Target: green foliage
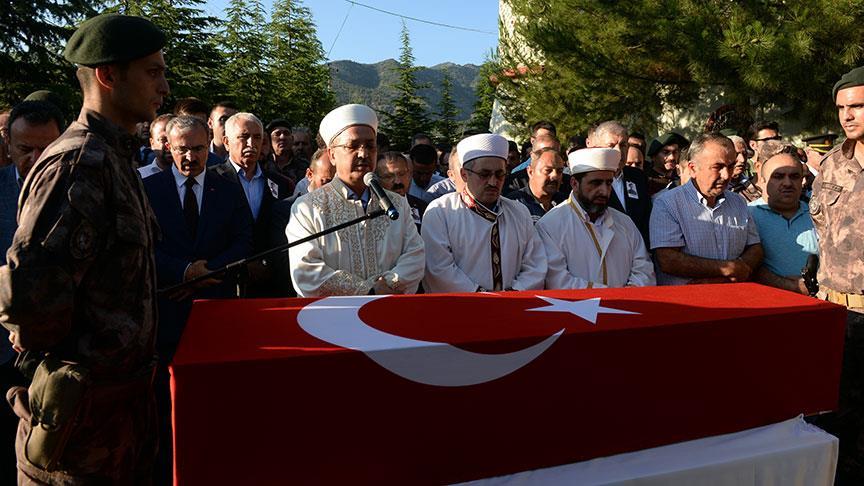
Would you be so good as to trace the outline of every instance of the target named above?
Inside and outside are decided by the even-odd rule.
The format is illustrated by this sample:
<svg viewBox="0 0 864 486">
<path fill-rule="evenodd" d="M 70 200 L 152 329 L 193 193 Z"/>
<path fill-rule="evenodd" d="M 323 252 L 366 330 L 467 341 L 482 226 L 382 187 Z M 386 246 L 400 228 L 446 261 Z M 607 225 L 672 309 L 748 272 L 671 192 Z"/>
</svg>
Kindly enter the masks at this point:
<svg viewBox="0 0 864 486">
<path fill-rule="evenodd" d="M 455 144 L 460 133 L 459 126 L 456 121 L 458 111 L 451 93 L 452 89 L 452 81 L 449 72 L 445 69 L 443 72 L 443 76 L 441 84 L 441 98 L 438 107 L 437 119 L 435 123 L 436 130 L 438 137 L 438 141 L 442 143 Z"/>
<path fill-rule="evenodd" d="M 494 54 L 490 54 L 481 66 L 478 75 L 475 88 L 475 93 L 476 99 L 473 112 L 468 123 L 468 129 L 478 132 L 485 132 L 489 130 L 490 126 L 490 121 L 497 92 L 493 79 L 497 81 L 500 66 Z"/>
<path fill-rule="evenodd" d="M 11 106 L 19 102 L 31 92 L 40 89 L 49 89 L 64 97 L 69 102 L 80 100 L 77 83 L 72 65 L 63 59 L 62 51 L 66 41 L 74 30 L 70 27 L 95 14 L 102 2 L 98 0 L 32 0 L 27 2 L 7 0 L 0 9 L 0 106 Z"/>
<path fill-rule="evenodd" d="M 261 0 L 231 0 L 225 11 L 225 20 L 220 27 L 215 40 L 223 51 L 224 63 L 218 74 L 222 85 L 226 87 L 225 97 L 235 101 L 242 111 L 252 112 L 264 120 L 273 117 L 273 97 L 277 95 L 273 89 L 273 77 L 268 64 L 268 37 L 261 27 L 266 24 L 266 12 Z"/>
<path fill-rule="evenodd" d="M 427 87 L 417 82 L 415 75 L 420 68 L 414 66 L 414 58 L 407 28 L 403 21 L 401 35 L 401 52 L 397 69 L 398 80 L 394 87 L 398 93 L 397 97 L 393 102 L 394 108 L 393 113 L 383 112 L 384 118 L 384 124 L 383 131 L 389 136 L 393 149 L 407 151 L 413 135 L 420 132 L 429 133 L 433 127 L 427 113 L 427 109 L 423 99 L 418 96 L 418 90 Z"/>
<path fill-rule="evenodd" d="M 273 7 L 272 19 L 267 30 L 270 40 L 270 48 L 269 55 L 273 81 L 272 90 L 284 95 L 275 97 L 272 109 L 278 116 L 309 127 L 316 127 L 320 120 L 334 105 L 335 97 L 331 89 L 329 68 L 324 63 L 325 54 L 316 34 L 316 29 L 309 9 L 294 0 L 275 0 Z"/>
<path fill-rule="evenodd" d="M 835 122 L 830 95 L 831 86 L 843 73 L 861 63 L 864 53 L 864 32 L 860 28 L 864 15 L 861 0 L 801 0 L 742 2 L 719 0 L 638 0 L 631 2 L 612 2 L 597 0 L 506 0 L 519 19 L 516 23 L 516 37 L 501 35 L 502 65 L 516 76 L 502 76 L 501 98 L 507 118 L 523 128 L 536 119 L 554 119 L 564 134 L 583 133 L 592 124 L 612 117 L 645 129 L 654 129 L 664 105 L 686 107 L 717 92 L 747 116 L 756 116 L 764 110 L 779 109 L 815 127 Z"/>
<path fill-rule="evenodd" d="M 170 99 L 166 100 L 165 107 L 171 107 L 176 99 L 188 97 L 196 97 L 208 100 L 226 91 L 221 83 L 219 74 L 222 64 L 222 53 L 215 44 L 206 40 L 220 19 L 205 15 L 200 7 L 206 2 L 202 0 L 126 0 L 109 10 L 131 15 L 142 16 L 152 21 L 166 33 L 167 43 L 163 51 L 168 69 L 166 75 L 171 91 Z"/>
</svg>

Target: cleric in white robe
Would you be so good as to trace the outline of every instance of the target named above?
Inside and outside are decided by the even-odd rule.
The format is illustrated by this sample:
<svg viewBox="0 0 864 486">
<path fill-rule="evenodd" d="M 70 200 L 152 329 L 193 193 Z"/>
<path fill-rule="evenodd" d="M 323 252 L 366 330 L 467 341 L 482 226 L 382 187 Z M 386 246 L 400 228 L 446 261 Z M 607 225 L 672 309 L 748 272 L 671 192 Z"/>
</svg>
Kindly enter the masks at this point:
<svg viewBox="0 0 864 486">
<path fill-rule="evenodd" d="M 395 193 L 386 192 L 399 213 L 399 219 L 392 221 L 384 216 L 372 219 L 290 248 L 289 255 L 292 282 L 298 294 L 304 297 L 318 296 L 415 293 L 422 278 L 425 264 L 423 242 L 418 233 L 407 200 Z M 299 197 L 292 206 L 291 217 L 286 229 L 287 241 L 295 241 L 378 209 L 380 201 L 363 182 L 363 175 L 374 171 L 377 158 L 376 136 L 378 122 L 376 113 L 366 105 L 350 104 L 334 109 L 321 121 L 319 133 L 327 144 L 330 157 L 336 168 L 336 178 L 317 190 Z"/>
<path fill-rule="evenodd" d="M 464 139 L 456 146 L 461 165 L 460 175 L 466 183 L 461 191 L 447 194 L 436 199 L 429 204 L 424 215 L 422 234 L 426 249 L 426 274 L 423 281 L 425 292 L 433 293 L 542 289 L 546 272 L 546 257 L 541 241 L 533 227 L 532 219 L 526 207 L 520 202 L 500 197 L 506 175 L 507 141 L 499 135 L 479 134 Z"/>
<path fill-rule="evenodd" d="M 553 208 L 537 222 L 536 227 L 546 250 L 548 265 L 546 289 L 567 289 L 601 287 L 645 286 L 656 285 L 654 268 L 641 235 L 629 216 L 607 205 L 612 188 L 612 181 L 620 160 L 620 154 L 616 149 L 600 148 L 590 148 L 571 152 L 568 158 L 571 174 L 572 192 L 567 201 Z"/>
</svg>

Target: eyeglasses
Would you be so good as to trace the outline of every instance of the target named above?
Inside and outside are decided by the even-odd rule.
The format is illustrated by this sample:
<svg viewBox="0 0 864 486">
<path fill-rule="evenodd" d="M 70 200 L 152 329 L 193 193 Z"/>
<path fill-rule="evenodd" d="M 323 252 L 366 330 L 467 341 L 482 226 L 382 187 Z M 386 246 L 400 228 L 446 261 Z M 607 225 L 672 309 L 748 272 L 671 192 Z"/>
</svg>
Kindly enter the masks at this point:
<svg viewBox="0 0 864 486">
<path fill-rule="evenodd" d="M 771 141 L 778 141 L 782 140 L 782 137 L 778 135 L 775 136 L 762 138 L 760 139 L 756 139 L 754 140 L 758 142 Z"/>
<path fill-rule="evenodd" d="M 482 180 L 488 180 L 493 177 L 497 179 L 502 180 L 506 178 L 507 173 L 505 170 L 491 171 L 475 171 L 468 168 L 464 168 L 465 170 L 478 176 Z"/>
<path fill-rule="evenodd" d="M 373 151 L 377 149 L 377 145 L 374 143 L 368 143 L 364 144 L 349 144 L 335 145 L 330 148 L 342 148 L 346 149 L 350 153 L 356 153 L 363 149 L 367 152 Z"/>
<path fill-rule="evenodd" d="M 181 155 L 184 155 L 191 152 L 194 153 L 200 153 L 208 149 L 203 145 L 198 146 L 190 147 L 183 146 L 171 147 L 172 151 Z"/>
</svg>

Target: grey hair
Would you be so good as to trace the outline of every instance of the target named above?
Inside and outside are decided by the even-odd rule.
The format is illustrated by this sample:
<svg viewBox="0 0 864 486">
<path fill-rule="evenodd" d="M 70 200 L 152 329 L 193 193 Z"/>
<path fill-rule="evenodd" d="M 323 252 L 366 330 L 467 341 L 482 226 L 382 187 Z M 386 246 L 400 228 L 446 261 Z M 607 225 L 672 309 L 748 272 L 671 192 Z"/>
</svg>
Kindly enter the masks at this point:
<svg viewBox="0 0 864 486">
<path fill-rule="evenodd" d="M 619 135 L 623 138 L 628 138 L 628 130 L 619 122 L 615 120 L 608 120 L 610 121 L 605 121 L 599 124 L 590 131 L 587 138 L 591 138 L 608 133 Z"/>
<path fill-rule="evenodd" d="M 230 138 L 234 133 L 237 123 L 241 120 L 251 121 L 258 125 L 263 134 L 264 129 L 263 124 L 259 118 L 252 113 L 244 112 L 238 112 L 230 117 L 225 123 L 225 136 Z"/>
<path fill-rule="evenodd" d="M 198 117 L 190 115 L 173 116 L 167 123 L 165 129 L 170 138 L 171 131 L 175 129 L 181 132 L 197 128 L 203 131 L 209 137 L 209 130 L 206 124 Z"/>
<path fill-rule="evenodd" d="M 699 135 L 693 140 L 688 149 L 688 160 L 695 163 L 698 161 L 698 157 L 705 149 L 708 144 L 712 143 L 724 145 L 729 150 L 733 153 L 735 153 L 734 145 L 731 139 L 719 133 L 705 133 Z"/>
</svg>

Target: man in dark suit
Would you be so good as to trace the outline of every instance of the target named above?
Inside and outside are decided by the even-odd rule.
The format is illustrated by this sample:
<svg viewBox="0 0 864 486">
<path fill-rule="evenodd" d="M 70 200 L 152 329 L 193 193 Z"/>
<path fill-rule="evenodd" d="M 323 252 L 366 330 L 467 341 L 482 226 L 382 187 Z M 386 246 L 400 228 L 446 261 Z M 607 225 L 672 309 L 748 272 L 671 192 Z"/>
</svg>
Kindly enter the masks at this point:
<svg viewBox="0 0 864 486">
<path fill-rule="evenodd" d="M 163 288 L 192 279 L 249 255 L 252 244 L 252 219 L 244 196 L 239 186 L 226 181 L 213 172 L 205 170 L 207 156 L 208 134 L 206 125 L 199 118 L 186 115 L 172 119 L 167 126 L 171 155 L 174 163 L 170 170 L 163 171 L 144 180 L 144 184 L 162 233 L 161 241 L 156 245 L 156 258 L 159 287 Z M 160 298 L 159 350 L 170 356 L 178 343 L 193 298 L 222 298 L 234 296 L 234 286 L 231 278 L 204 281 Z"/>
<path fill-rule="evenodd" d="M 17 204 L 21 186 L 31 168 L 50 144 L 59 137 L 64 128 L 63 115 L 55 105 L 42 101 L 24 101 L 13 108 L 9 116 L 8 154 L 11 164 L 0 169 L 0 265 L 6 265 L 6 253 L 11 245 L 17 226 Z M 16 354 L 8 340 L 8 331 L 4 328 L 0 328 L 0 387 L 4 392 L 13 386 L 24 384 L 24 379 L 14 365 Z M 11 483 L 16 476 L 16 466 L 13 440 L 0 441 L 0 482 Z M 18 426 L 18 418 L 9 407 L 1 407 L 5 409 L 0 412 L 0 433 L 8 437 L 13 437 Z"/>
<path fill-rule="evenodd" d="M 294 187 L 283 187 L 281 182 L 269 177 L 258 162 L 264 137 L 264 129 L 260 120 L 254 114 L 241 112 L 234 115 L 226 121 L 223 143 L 228 149 L 228 161 L 213 168 L 214 172 L 224 179 L 241 187 L 247 202 L 250 216 L 253 220 L 253 253 L 258 253 L 270 249 L 270 235 L 272 207 L 280 197 L 290 195 Z M 248 273 L 248 283 L 246 287 L 246 297 L 262 297 L 277 296 L 279 292 L 273 281 L 274 273 L 266 261 L 251 262 L 247 267 Z"/>
<path fill-rule="evenodd" d="M 626 165 L 629 148 L 627 129 L 617 121 L 605 121 L 593 128 L 589 133 L 586 143 L 588 147 L 605 148 L 613 148 L 621 152 L 621 160 L 618 171 L 613 178 L 613 190 L 610 195 L 608 205 L 628 215 L 635 224 L 641 234 L 646 245 L 649 249 L 649 232 L 648 228 L 652 204 L 648 189 L 648 183 L 644 172 Z"/>
<path fill-rule="evenodd" d="M 158 285 L 163 289 L 195 278 L 249 255 L 252 245 L 252 218 L 240 186 L 226 180 L 206 168 L 209 138 L 207 126 L 196 117 L 186 115 L 173 118 L 166 127 L 173 164 L 171 168 L 144 179 L 143 183 L 161 230 L 161 239 L 155 248 Z M 170 398 L 167 367 L 178 345 L 194 298 L 231 298 L 234 294 L 234 279 L 230 277 L 209 279 L 159 297 L 159 324 L 157 336 L 157 349 L 160 359 L 154 386 L 160 415 L 160 445 L 156 476 L 157 483 L 168 483 L 171 472 L 171 455 Z"/>
</svg>

